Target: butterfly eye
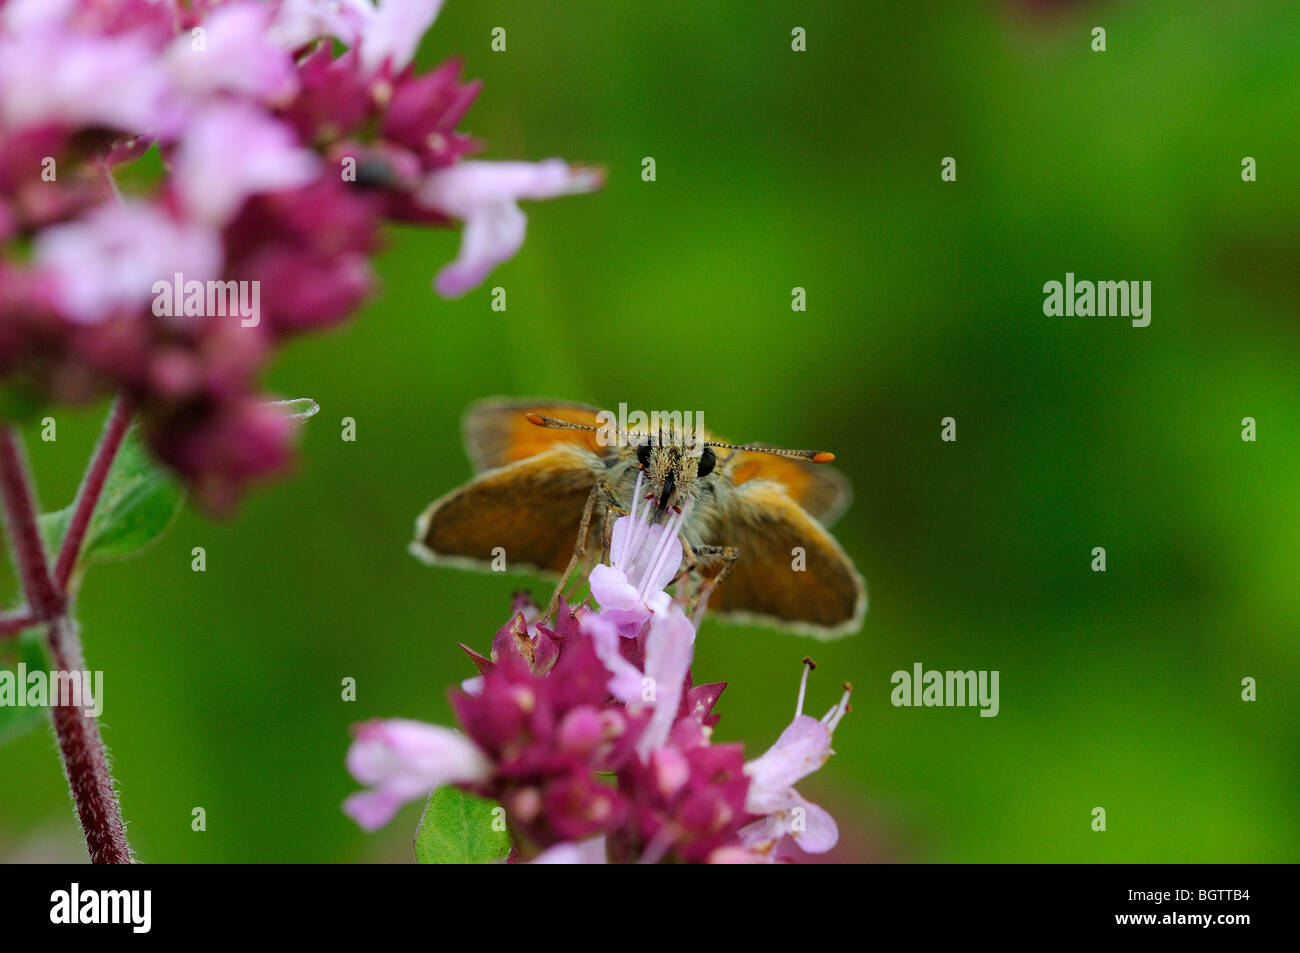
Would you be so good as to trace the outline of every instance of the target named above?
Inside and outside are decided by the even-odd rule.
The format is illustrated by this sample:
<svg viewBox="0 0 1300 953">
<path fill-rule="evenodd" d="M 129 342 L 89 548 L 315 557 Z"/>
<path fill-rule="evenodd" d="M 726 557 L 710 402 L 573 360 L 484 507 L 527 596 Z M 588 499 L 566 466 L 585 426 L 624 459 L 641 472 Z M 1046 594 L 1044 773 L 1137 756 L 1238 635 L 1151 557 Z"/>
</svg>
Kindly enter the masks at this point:
<svg viewBox="0 0 1300 953">
<path fill-rule="evenodd" d="M 639 463 L 642 468 L 648 467 L 650 462 L 651 447 L 648 442 L 638 446 L 636 452 Z"/>
<path fill-rule="evenodd" d="M 698 465 L 697 475 L 702 477 L 707 475 L 713 470 L 716 463 L 716 454 L 711 448 L 705 447 L 701 453 Z"/>
</svg>

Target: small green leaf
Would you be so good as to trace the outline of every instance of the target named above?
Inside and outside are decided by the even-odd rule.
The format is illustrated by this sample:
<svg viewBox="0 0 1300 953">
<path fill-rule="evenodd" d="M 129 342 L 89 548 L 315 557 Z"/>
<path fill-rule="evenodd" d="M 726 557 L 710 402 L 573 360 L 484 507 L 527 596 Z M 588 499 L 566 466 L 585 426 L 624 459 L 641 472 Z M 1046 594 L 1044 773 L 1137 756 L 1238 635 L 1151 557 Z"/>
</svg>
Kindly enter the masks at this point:
<svg viewBox="0 0 1300 953">
<path fill-rule="evenodd" d="M 49 670 L 39 630 L 34 628 L 25 631 L 6 645 L 0 671 L 0 744 L 24 733 L 47 718 L 45 706 L 17 706 L 17 694 L 11 699 L 8 694 L 11 689 L 16 693 L 24 692 L 25 686 L 17 682 L 17 666 L 19 662 L 25 664 L 27 672 Z"/>
<path fill-rule="evenodd" d="M 136 554 L 158 539 L 169 527 L 180 510 L 184 495 L 181 487 L 166 471 L 154 462 L 141 442 L 138 428 L 133 427 L 127 434 L 111 467 L 87 532 L 80 559 L 81 563 L 123 559 Z M 41 529 L 50 553 L 57 552 L 75 508 L 75 502 L 60 511 L 41 515 Z"/>
<path fill-rule="evenodd" d="M 503 829 L 504 814 L 496 803 L 471 796 L 451 787 L 442 787 L 435 790 L 430 796 L 416 832 L 414 843 L 417 862 L 428 864 L 478 864 L 502 861 L 507 857 L 511 846 L 508 832 Z"/>
</svg>

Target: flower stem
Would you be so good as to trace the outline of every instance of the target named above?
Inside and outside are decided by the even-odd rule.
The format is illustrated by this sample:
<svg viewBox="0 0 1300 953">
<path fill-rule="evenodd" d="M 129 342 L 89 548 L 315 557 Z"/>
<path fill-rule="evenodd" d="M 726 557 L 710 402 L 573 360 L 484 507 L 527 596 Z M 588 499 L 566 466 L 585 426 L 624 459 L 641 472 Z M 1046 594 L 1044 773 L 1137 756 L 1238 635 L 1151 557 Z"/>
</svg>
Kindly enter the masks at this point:
<svg viewBox="0 0 1300 953">
<path fill-rule="evenodd" d="M 35 615 L 25 608 L 6 613 L 0 614 L 0 638 L 14 637 L 26 629 L 36 624 L 40 621 Z"/>
<path fill-rule="evenodd" d="M 28 603 L 37 618 L 48 621 L 63 612 L 66 601 L 51 577 L 39 528 L 36 504 L 20 440 L 12 426 L 0 427 L 0 501 L 3 507 L 14 559 Z"/>
<path fill-rule="evenodd" d="M 107 419 L 104 430 L 78 492 L 75 508 L 62 543 L 55 568 L 55 582 L 60 591 L 66 592 L 69 581 L 86 536 L 94 510 L 104 486 L 109 471 L 124 438 L 134 412 L 133 403 L 124 395 L 117 399 Z"/>
<path fill-rule="evenodd" d="M 14 556 L 33 620 L 48 622 L 48 646 L 52 664 L 58 671 L 85 672 L 85 665 L 75 623 L 68 617 L 66 594 L 52 574 L 39 530 L 37 503 L 19 436 L 11 426 L 0 426 L 0 498 Z M 95 721 L 82 705 L 59 705 L 56 697 L 50 710 L 64 765 L 92 863 L 131 863 L 132 857 L 104 748 Z M 107 438 L 117 429 L 114 421 L 122 405 L 118 403 L 90 468 L 102 467 L 105 474 L 120 441 L 120 434 L 112 444 Z M 101 477 L 96 486 L 89 472 L 78 500 L 78 511 L 86 504 L 91 512 L 104 483 Z"/>
<path fill-rule="evenodd" d="M 56 705 L 57 699 L 52 699 L 51 713 L 68 780 L 92 863 L 101 864 L 130 864 L 132 857 L 119 804 L 96 721 L 82 705 Z M 56 670 L 84 672 L 86 668 L 75 623 L 64 614 L 49 625 L 49 649 Z"/>
</svg>

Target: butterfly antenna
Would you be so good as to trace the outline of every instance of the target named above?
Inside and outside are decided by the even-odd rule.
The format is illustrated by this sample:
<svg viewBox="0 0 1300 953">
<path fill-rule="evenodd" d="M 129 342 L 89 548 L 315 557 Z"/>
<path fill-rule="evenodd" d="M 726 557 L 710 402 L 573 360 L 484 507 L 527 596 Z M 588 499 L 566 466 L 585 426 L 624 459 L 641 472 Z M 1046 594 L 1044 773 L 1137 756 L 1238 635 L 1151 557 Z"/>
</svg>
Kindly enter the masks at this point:
<svg viewBox="0 0 1300 953">
<path fill-rule="evenodd" d="M 600 428 L 587 425 L 583 425 L 544 415 L 529 412 L 524 414 L 525 418 L 534 425 L 546 428 L 597 432 Z"/>
<path fill-rule="evenodd" d="M 705 445 L 711 447 L 728 449 L 739 451 L 761 453 L 807 460 L 814 463 L 829 463 L 835 459 L 835 455 L 827 451 L 795 450 L 775 448 L 763 446 L 741 445 L 709 441 Z"/>
</svg>

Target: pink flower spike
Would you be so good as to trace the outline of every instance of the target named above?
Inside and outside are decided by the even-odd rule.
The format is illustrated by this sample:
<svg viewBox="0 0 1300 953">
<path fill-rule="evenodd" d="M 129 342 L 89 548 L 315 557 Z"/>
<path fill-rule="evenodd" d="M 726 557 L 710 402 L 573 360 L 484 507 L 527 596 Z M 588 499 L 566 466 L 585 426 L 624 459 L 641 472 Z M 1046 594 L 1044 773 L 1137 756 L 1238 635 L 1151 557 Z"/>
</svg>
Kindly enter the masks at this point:
<svg viewBox="0 0 1300 953">
<path fill-rule="evenodd" d="M 373 789 L 352 795 L 344 802 L 344 810 L 366 830 L 373 830 L 389 822 L 403 804 L 422 797 L 441 785 L 487 781 L 493 766 L 477 746 L 460 733 L 450 729 L 408 720 L 373 720 L 358 727 L 356 739 L 347 753 L 347 767 L 354 778 Z"/>
<path fill-rule="evenodd" d="M 429 174 L 415 198 L 420 206 L 465 222 L 458 258 L 439 272 L 435 282 L 436 291 L 445 297 L 458 297 L 482 283 L 493 268 L 514 256 L 523 243 L 527 219 L 516 203 L 519 199 L 544 199 L 595 190 L 603 180 L 598 171 L 573 167 L 558 158 L 537 163 L 465 161 Z"/>
<path fill-rule="evenodd" d="M 187 212 L 205 222 L 220 226 L 230 220 L 247 198 L 254 194 L 279 191 L 304 186 L 316 178 L 320 163 L 315 154 L 301 148 L 288 127 L 249 106 L 230 103 L 211 106 L 194 119 L 182 140 L 175 163 L 175 174 L 178 191 Z"/>
</svg>

